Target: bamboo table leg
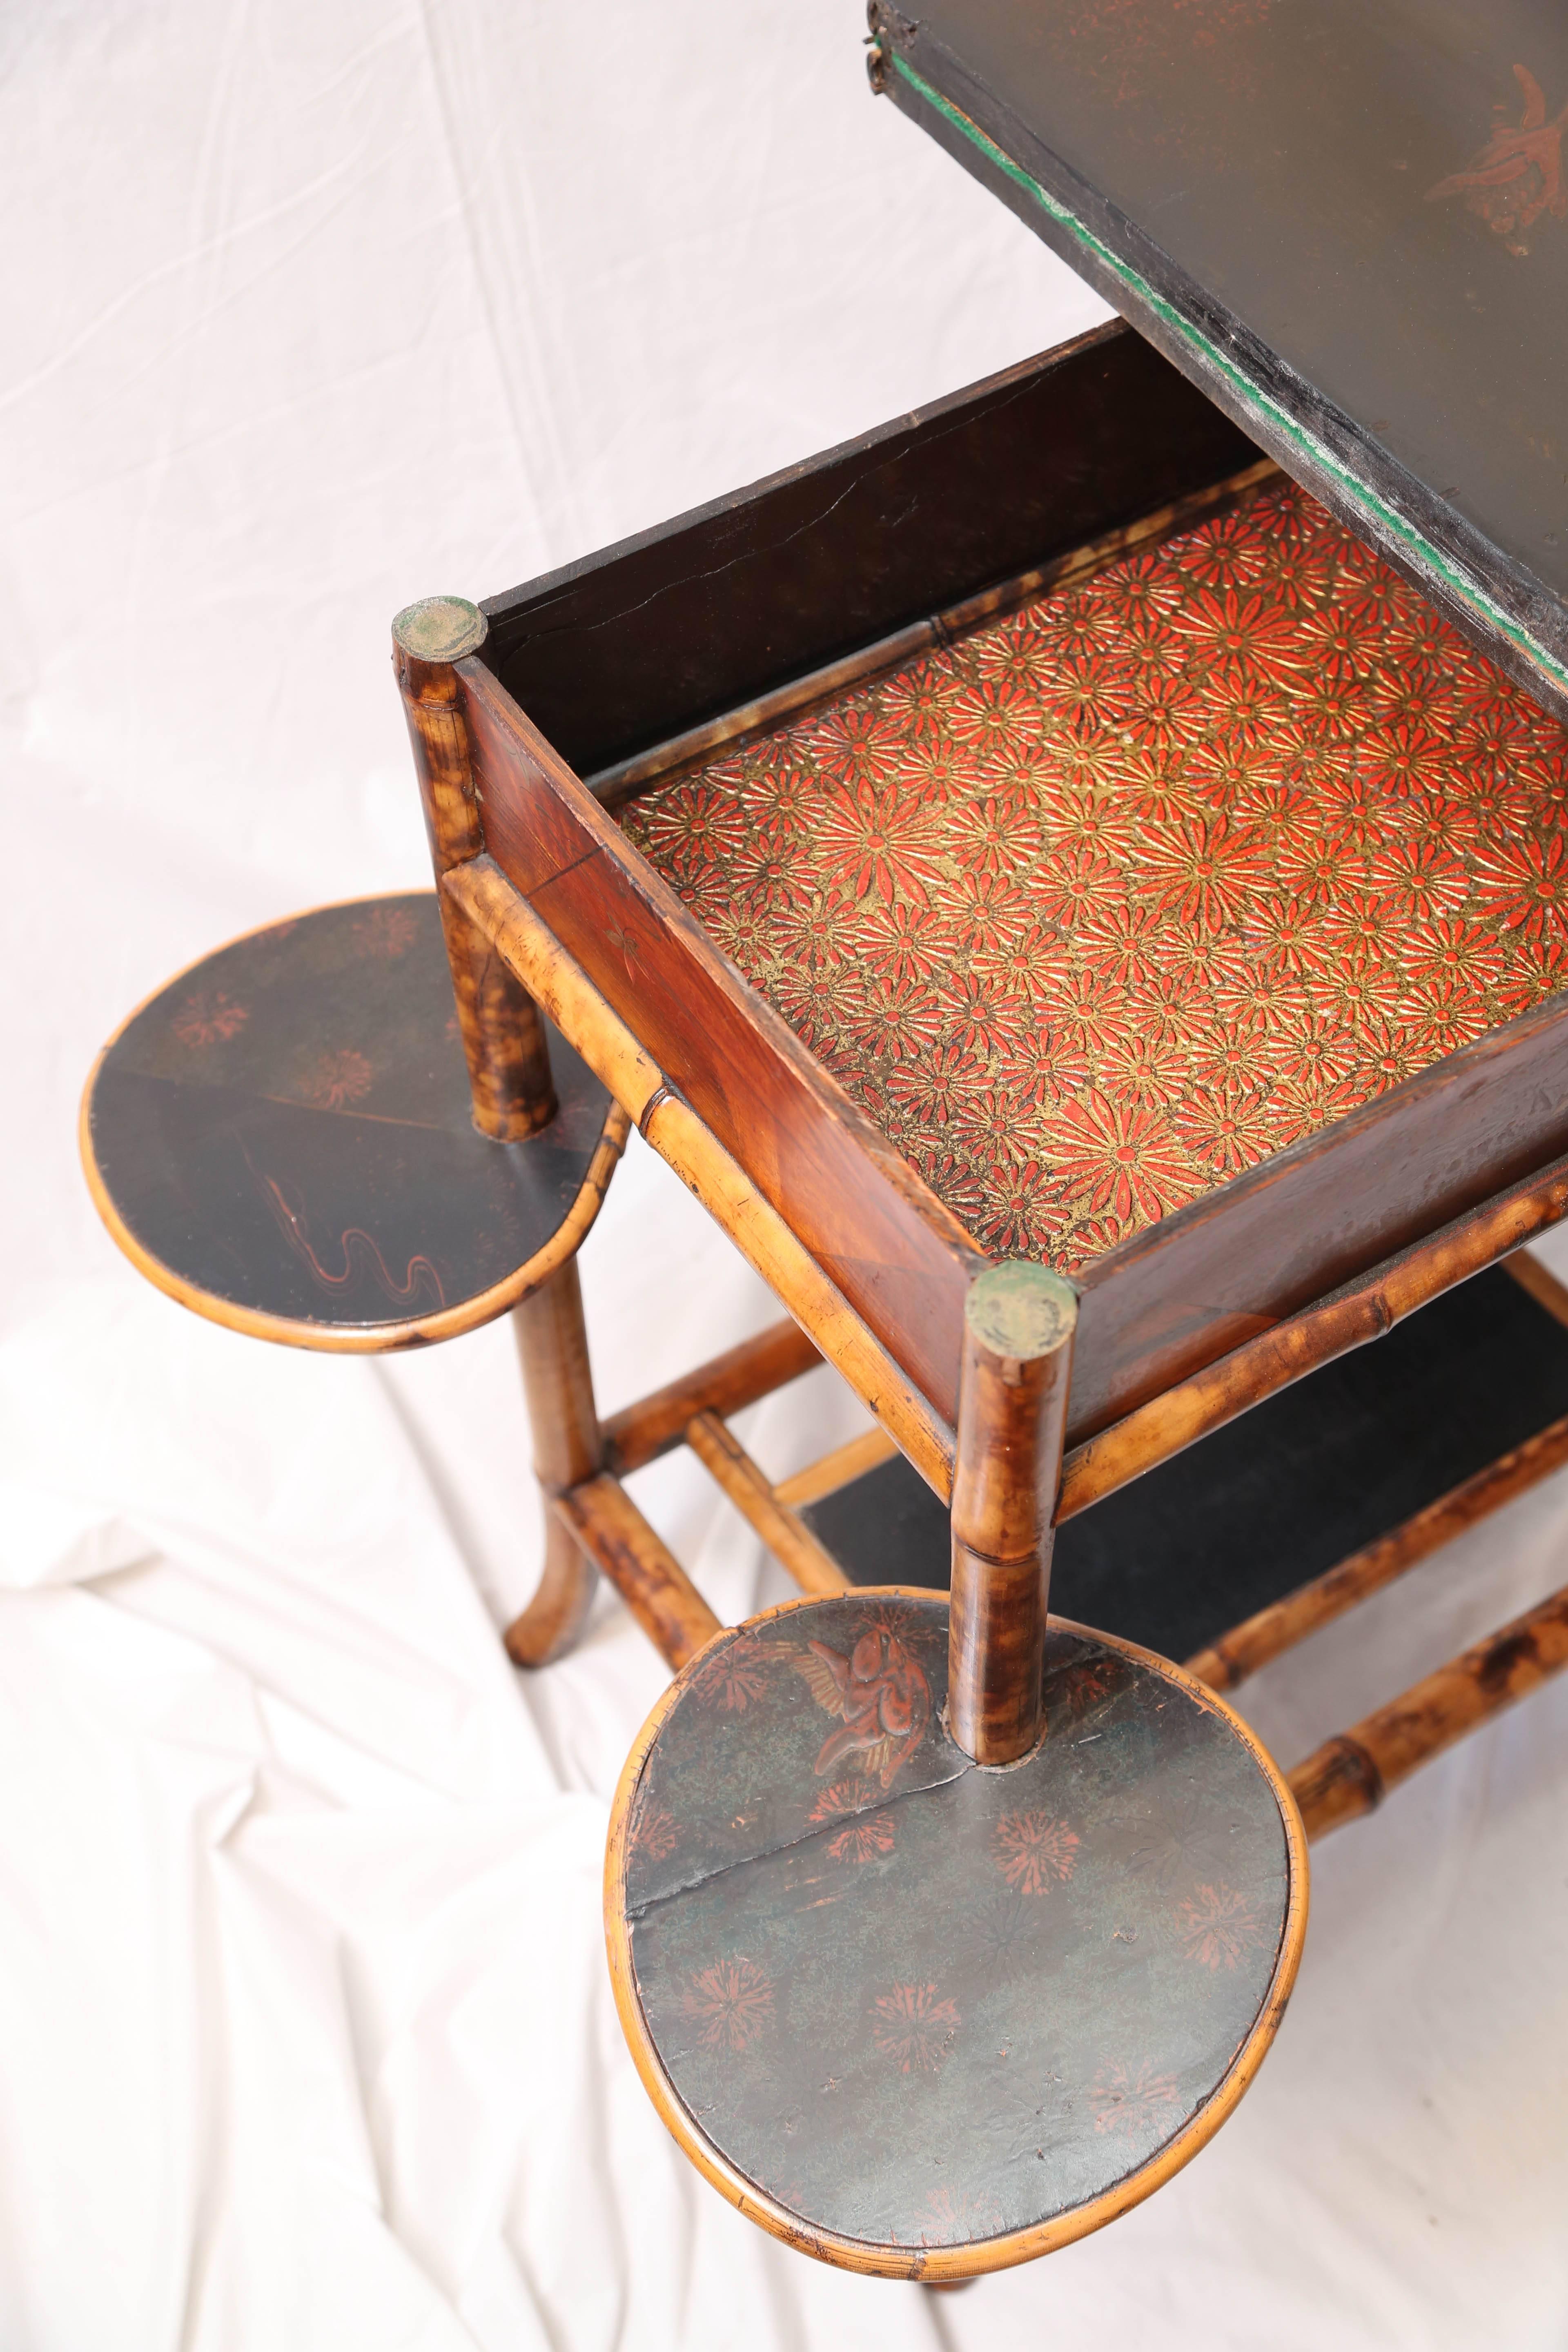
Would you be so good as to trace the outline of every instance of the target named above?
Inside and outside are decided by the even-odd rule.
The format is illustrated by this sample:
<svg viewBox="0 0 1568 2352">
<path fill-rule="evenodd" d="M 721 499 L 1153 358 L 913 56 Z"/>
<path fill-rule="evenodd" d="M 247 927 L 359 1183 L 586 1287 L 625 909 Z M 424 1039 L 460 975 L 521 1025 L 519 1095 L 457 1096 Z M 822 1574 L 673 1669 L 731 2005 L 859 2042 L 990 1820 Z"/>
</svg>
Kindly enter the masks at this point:
<svg viewBox="0 0 1568 2352">
<path fill-rule="evenodd" d="M 545 1559 L 540 1584 L 531 1603 L 505 1632 L 505 1645 L 516 1664 L 541 1666 L 569 1652 L 582 1629 L 597 1584 L 598 1570 L 554 1509 L 555 1498 L 595 1475 L 602 1467 L 603 1444 L 594 1392 L 577 1266 L 574 1257 L 512 1311 L 533 1443 L 534 1468 L 545 1500 Z"/>
<path fill-rule="evenodd" d="M 1031 1263 L 1014 1262 L 989 1268 L 973 1283 L 966 1302 L 956 1471 L 953 1489 L 949 1701 L 951 1734 L 959 1747 L 983 1765 L 1010 1762 L 1033 1748 L 1041 1728 L 1041 1666 L 1047 1614 L 1053 1515 L 1060 1473 L 1078 1297 L 1068 1283 Z"/>
<path fill-rule="evenodd" d="M 478 650 L 488 630 L 483 614 L 463 599 L 436 596 L 399 612 L 393 625 L 395 671 L 404 701 L 437 879 L 483 853 L 484 842 L 468 732 L 453 664 Z M 500 1141 L 521 1142 L 548 1125 L 557 1108 L 543 1025 L 536 1004 L 461 908 L 443 892 L 439 901 L 462 1040 L 468 1060 L 477 1128 Z"/>
</svg>

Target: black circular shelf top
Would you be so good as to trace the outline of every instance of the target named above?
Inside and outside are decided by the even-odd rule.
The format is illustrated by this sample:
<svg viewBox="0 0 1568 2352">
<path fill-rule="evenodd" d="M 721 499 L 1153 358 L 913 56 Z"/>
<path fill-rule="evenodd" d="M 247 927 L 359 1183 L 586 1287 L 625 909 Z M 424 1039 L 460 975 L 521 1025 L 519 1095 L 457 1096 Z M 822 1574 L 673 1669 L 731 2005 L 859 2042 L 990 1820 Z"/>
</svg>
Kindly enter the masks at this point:
<svg viewBox="0 0 1568 2352">
<path fill-rule="evenodd" d="M 157 1286 L 212 1319 L 279 1340 L 331 1350 L 374 1350 L 449 1337 L 500 1313 L 573 1253 L 592 1223 L 626 1129 L 605 1088 L 552 1028 L 549 1046 L 561 1110 L 547 1129 L 522 1144 L 498 1144 L 476 1131 L 435 894 L 423 891 L 329 906 L 265 928 L 220 949 L 172 981 L 128 1020 L 101 1054 L 83 1097 L 82 1156 L 95 1200 L 117 1242 Z"/>
<path fill-rule="evenodd" d="M 612 1817 L 605 1918 L 617 2005 L 644 2082 L 674 2135 L 715 2186 L 776 2235 L 845 2268 L 937 2280 L 997 2268 L 1049 2251 L 1127 2210 L 1193 2156 L 1229 2114 L 1269 2044 L 1295 1974 L 1305 1923 L 1308 1871 L 1300 1818 L 1276 1768 L 1237 1717 L 1183 1671 L 1133 1646 L 1052 1619 L 1046 1661 L 1047 1735 L 1030 1756 L 1005 1769 L 977 1768 L 946 1736 L 948 1602 L 910 1588 L 793 1603 L 714 1638 L 663 1697 L 627 1763 Z"/>
</svg>

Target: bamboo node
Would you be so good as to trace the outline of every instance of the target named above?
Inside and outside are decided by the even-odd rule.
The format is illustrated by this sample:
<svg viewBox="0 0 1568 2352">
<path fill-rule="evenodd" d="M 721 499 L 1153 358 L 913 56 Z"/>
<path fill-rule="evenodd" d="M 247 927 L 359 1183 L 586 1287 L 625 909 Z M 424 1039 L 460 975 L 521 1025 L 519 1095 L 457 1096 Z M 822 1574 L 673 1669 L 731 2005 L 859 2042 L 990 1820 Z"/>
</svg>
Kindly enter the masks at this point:
<svg viewBox="0 0 1568 2352">
<path fill-rule="evenodd" d="M 453 662 L 475 652 L 488 635 L 488 621 L 477 605 L 458 596 L 439 595 L 421 599 L 398 613 L 392 623 L 395 642 L 409 657 L 426 662 Z"/>
<path fill-rule="evenodd" d="M 1074 1331 L 1078 1312 L 1078 1296 L 1070 1282 L 1029 1261 L 1008 1261 L 985 1268 L 970 1286 L 965 1305 L 966 1322 L 972 1334 L 996 1355 L 1016 1360 L 1033 1360 L 1054 1353 Z"/>
</svg>

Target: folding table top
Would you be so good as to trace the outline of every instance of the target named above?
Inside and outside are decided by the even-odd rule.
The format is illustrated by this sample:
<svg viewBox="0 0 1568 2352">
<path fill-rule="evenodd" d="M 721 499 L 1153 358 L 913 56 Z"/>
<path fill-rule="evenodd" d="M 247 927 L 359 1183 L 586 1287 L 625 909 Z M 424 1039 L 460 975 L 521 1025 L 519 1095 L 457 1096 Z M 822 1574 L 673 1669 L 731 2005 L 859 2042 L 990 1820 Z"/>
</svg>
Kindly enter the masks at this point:
<svg viewBox="0 0 1568 2352">
<path fill-rule="evenodd" d="M 1562 142 L 1568 127 L 1568 13 L 1553 0 L 926 0 L 905 14 L 877 0 L 872 80 L 972 169 L 1289 469 L 1386 552 L 1540 698 L 1568 710 L 1568 215 Z"/>
</svg>

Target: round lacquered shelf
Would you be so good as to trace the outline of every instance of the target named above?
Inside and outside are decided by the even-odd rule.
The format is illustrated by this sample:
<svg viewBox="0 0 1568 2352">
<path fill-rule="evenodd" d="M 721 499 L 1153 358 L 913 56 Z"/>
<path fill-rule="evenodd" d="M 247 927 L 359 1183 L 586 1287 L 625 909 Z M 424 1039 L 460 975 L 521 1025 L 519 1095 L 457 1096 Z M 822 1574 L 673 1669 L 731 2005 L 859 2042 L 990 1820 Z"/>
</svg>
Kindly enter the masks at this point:
<svg viewBox="0 0 1568 2352">
<path fill-rule="evenodd" d="M 608 1945 L 621 2020 L 644 2081 L 675 2137 L 710 2179 L 760 2224 L 805 2251 L 848 2269 L 940 2282 L 1023 2262 L 1089 2231 L 1139 2201 L 1195 2154 L 1232 2110 L 1270 2043 L 1296 1971 L 1307 1915 L 1307 1862 L 1299 1815 L 1276 1767 L 1237 1716 L 1179 1669 L 1130 1644 L 1052 1620 L 1046 1655 L 1047 1736 L 1028 1759 L 1000 1770 L 974 1767 L 945 1734 L 948 1603 L 924 1591 L 893 1588 L 794 1603 L 715 1638 L 663 1697 L 629 1759 L 613 1811 L 605 1893 Z"/>
<path fill-rule="evenodd" d="M 209 1318 L 268 1339 L 320 1349 L 364 1353 L 436 1340 L 472 1328 L 517 1302 L 575 1252 L 592 1223 L 625 1139 L 626 1122 L 604 1087 L 553 1029 L 548 1037 L 560 1111 L 549 1127 L 522 1144 L 498 1144 L 476 1131 L 436 898 L 427 891 L 325 906 L 242 937 L 177 975 L 130 1017 L 100 1055 L 83 1097 L 80 1142 L 89 1184 L 112 1236 L 157 1286 Z"/>
</svg>

